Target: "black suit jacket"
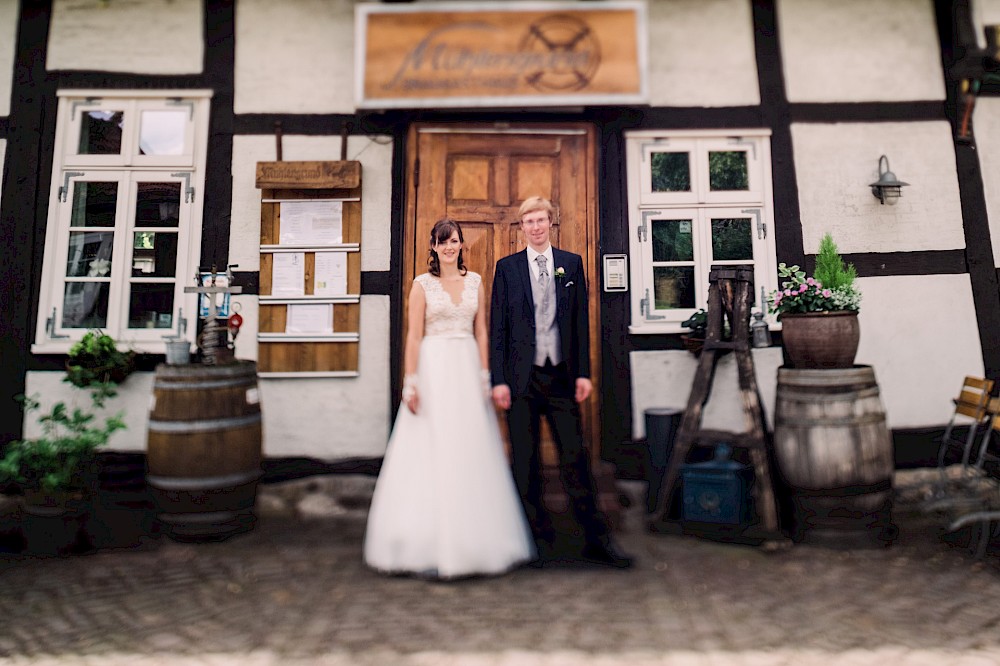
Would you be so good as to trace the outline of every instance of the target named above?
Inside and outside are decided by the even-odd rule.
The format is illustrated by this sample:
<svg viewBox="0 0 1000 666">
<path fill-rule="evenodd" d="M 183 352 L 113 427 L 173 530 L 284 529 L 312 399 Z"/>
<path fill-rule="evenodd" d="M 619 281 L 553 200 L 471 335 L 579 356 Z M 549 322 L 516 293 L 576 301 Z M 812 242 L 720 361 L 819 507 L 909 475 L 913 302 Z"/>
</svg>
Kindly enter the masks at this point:
<svg viewBox="0 0 1000 666">
<path fill-rule="evenodd" d="M 510 385 L 513 398 L 526 394 L 536 349 L 533 295 L 531 285 L 532 275 L 528 265 L 527 251 L 523 250 L 497 261 L 491 297 L 490 336 L 491 345 L 490 364 L 493 385 Z M 556 321 L 559 331 L 560 351 L 572 378 L 590 377 L 588 298 L 582 259 L 579 255 L 553 248 L 553 272 L 556 294 Z M 566 274 L 562 277 L 555 277 L 561 268 Z"/>
</svg>

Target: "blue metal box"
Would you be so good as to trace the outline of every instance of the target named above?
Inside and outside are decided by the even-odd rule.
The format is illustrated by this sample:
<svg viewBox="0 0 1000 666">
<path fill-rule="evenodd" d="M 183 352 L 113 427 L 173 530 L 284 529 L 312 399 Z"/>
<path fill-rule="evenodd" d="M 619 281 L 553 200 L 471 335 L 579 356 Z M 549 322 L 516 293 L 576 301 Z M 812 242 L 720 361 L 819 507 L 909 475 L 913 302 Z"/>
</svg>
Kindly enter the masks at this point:
<svg viewBox="0 0 1000 666">
<path fill-rule="evenodd" d="M 716 447 L 714 460 L 698 463 L 689 463 L 682 466 L 681 475 L 683 486 L 683 521 L 737 525 L 749 524 L 750 516 L 749 490 L 752 479 L 752 468 L 729 458 L 731 450 L 727 444 L 721 444 Z"/>
</svg>

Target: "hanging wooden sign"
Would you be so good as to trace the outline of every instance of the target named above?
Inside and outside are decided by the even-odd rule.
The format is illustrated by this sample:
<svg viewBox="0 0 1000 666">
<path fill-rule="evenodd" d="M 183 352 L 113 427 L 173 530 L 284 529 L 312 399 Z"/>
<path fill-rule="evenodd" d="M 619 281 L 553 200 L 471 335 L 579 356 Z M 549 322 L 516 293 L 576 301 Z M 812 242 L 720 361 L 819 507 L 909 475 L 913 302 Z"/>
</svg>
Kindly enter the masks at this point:
<svg viewBox="0 0 1000 666">
<path fill-rule="evenodd" d="M 629 0 L 577 3 L 472 3 L 362 4 L 356 8 L 357 103 L 362 108 L 540 106 L 640 103 L 647 101 L 645 3 Z"/>
</svg>

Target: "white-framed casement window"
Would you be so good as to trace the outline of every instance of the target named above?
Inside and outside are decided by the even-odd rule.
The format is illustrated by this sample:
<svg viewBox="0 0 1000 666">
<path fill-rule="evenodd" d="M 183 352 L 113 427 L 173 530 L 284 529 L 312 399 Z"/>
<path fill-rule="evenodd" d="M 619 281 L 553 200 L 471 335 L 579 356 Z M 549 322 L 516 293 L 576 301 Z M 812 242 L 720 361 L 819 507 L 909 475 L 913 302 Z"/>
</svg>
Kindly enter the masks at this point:
<svg viewBox="0 0 1000 666">
<path fill-rule="evenodd" d="M 197 303 L 195 294 L 184 294 L 184 287 L 193 285 L 200 251 L 210 91 L 60 91 L 38 322 L 33 353 L 63 353 L 88 330 L 97 327 L 136 351 L 163 353 L 165 337 L 180 332 L 193 341 Z"/>
<path fill-rule="evenodd" d="M 628 191 L 631 267 L 631 333 L 677 333 L 686 330 L 679 324 L 700 308 L 706 308 L 710 271 L 713 266 L 748 266 L 754 269 L 755 309 L 761 307 L 761 291 L 770 292 L 776 280 L 770 157 L 770 131 L 760 129 L 731 131 L 638 131 L 625 133 Z"/>
</svg>

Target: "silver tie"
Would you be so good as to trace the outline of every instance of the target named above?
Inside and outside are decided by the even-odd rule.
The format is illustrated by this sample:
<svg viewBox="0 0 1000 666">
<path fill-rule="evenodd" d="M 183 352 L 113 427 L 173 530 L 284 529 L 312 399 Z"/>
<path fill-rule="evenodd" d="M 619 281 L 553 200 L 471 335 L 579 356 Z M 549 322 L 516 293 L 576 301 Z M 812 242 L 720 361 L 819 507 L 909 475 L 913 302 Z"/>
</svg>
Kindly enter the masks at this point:
<svg viewBox="0 0 1000 666">
<path fill-rule="evenodd" d="M 548 313 L 550 304 L 550 298 L 548 286 L 549 273 L 547 267 L 547 260 L 544 255 L 540 255 L 535 258 L 539 268 L 538 283 L 541 290 L 542 296 L 540 307 L 540 313 L 544 315 Z"/>
</svg>

